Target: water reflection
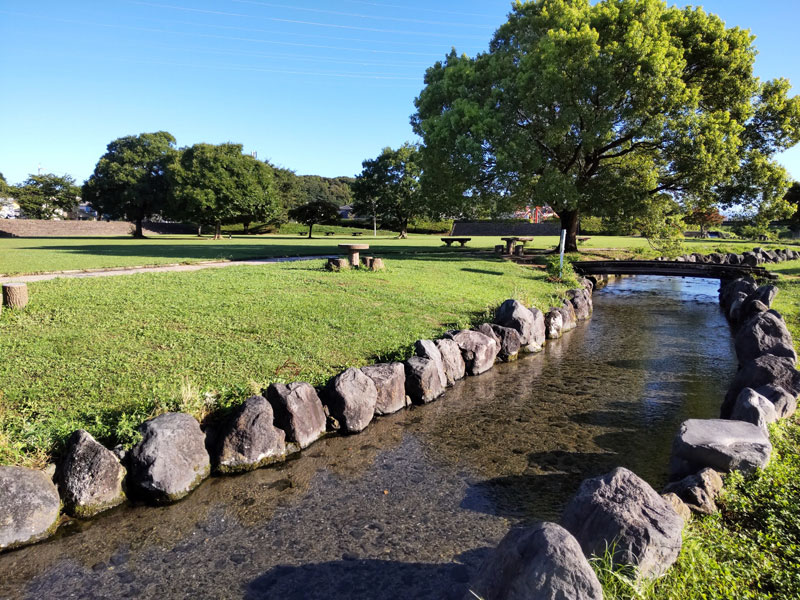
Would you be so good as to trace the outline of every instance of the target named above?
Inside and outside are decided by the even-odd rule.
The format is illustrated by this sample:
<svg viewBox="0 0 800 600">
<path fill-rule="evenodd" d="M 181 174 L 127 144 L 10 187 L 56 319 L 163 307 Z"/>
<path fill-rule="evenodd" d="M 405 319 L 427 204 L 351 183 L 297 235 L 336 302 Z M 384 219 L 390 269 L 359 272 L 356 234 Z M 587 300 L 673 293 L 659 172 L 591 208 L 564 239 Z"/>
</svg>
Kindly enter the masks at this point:
<svg viewBox="0 0 800 600">
<path fill-rule="evenodd" d="M 513 523 L 556 518 L 582 479 L 623 464 L 658 486 L 664 482 L 670 443 L 680 421 L 688 417 L 715 417 L 726 385 L 735 371 L 730 334 L 716 304 L 716 281 L 640 278 L 618 280 L 596 296 L 593 320 L 547 346 L 544 352 L 460 382 L 437 402 L 378 420 L 359 436 L 326 438 L 286 464 L 235 477 L 211 479 L 178 505 L 166 507 L 122 507 L 91 522 L 67 528 L 54 540 L 0 556 L 1 596 L 39 598 L 52 596 L 166 598 L 189 596 L 245 598 L 458 598 L 487 547 L 495 545 Z"/>
</svg>

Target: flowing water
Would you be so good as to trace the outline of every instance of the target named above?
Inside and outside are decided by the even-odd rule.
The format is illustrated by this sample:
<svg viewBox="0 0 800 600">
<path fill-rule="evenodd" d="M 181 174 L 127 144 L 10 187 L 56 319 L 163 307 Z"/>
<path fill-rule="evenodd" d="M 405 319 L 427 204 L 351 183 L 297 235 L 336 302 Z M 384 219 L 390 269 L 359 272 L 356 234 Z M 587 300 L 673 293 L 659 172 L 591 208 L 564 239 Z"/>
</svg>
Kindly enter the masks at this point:
<svg viewBox="0 0 800 600">
<path fill-rule="evenodd" d="M 543 352 L 462 381 L 434 403 L 376 420 L 362 435 L 327 437 L 283 465 L 238 476 L 209 479 L 181 503 L 166 507 L 121 507 L 85 523 L 67 525 L 50 541 L 0 555 L 0 598 L 170 598 L 382 599 L 462 598 L 477 567 L 513 524 L 556 519 L 582 479 L 625 465 L 658 488 L 664 484 L 671 441 L 682 419 L 715 416 L 736 366 L 729 329 L 717 305 L 717 281 L 641 277 L 617 280 L 595 295 L 593 318 L 559 340 L 550 341 Z"/>
</svg>

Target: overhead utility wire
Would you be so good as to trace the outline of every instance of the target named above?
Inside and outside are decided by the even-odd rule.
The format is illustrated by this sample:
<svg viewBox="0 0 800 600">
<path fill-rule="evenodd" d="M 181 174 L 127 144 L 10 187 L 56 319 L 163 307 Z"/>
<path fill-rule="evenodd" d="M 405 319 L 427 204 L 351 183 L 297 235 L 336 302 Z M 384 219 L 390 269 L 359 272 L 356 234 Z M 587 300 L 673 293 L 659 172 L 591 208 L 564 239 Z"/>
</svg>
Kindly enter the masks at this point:
<svg viewBox="0 0 800 600">
<path fill-rule="evenodd" d="M 149 7 L 156 8 L 222 16 L 251 19 L 259 19 L 277 22 L 333 28 L 405 35 L 453 38 L 452 34 L 399 30 L 394 30 L 327 23 L 322 23 L 316 22 L 265 16 L 259 17 L 247 14 L 192 8 L 172 5 L 168 5 L 146 2 L 138 0 L 128 0 L 130 3 Z M 485 36 L 459 36 L 474 39 L 479 39 L 484 40 Z"/>
<path fill-rule="evenodd" d="M 343 0 L 346 2 L 353 4 L 365 5 L 383 8 L 391 8 L 409 11 L 416 11 L 441 14 L 464 16 L 471 16 L 483 18 L 496 18 L 496 15 L 446 10 L 423 7 L 415 6 L 414 7 L 366 1 L 364 0 Z"/>
<path fill-rule="evenodd" d="M 442 26 L 465 27 L 486 29 L 486 24 L 472 24 L 447 21 L 432 21 L 399 17 L 393 17 L 381 15 L 371 15 L 356 13 L 350 13 L 291 5 L 276 4 L 257 0 L 228 0 L 229 2 L 283 9 L 309 12 L 365 19 L 401 22 Z"/>
</svg>

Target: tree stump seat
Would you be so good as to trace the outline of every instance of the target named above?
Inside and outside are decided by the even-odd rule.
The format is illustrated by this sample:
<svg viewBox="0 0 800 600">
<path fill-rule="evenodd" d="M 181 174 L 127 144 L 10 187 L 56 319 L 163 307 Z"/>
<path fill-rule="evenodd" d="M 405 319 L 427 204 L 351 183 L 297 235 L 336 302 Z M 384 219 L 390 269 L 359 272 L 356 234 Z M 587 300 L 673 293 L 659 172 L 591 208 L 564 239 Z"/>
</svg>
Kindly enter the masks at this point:
<svg viewBox="0 0 800 600">
<path fill-rule="evenodd" d="M 29 301 L 27 285 L 24 283 L 17 283 L 14 282 L 2 284 L 2 289 L 3 305 L 11 309 L 20 309 L 25 307 Z"/>
</svg>

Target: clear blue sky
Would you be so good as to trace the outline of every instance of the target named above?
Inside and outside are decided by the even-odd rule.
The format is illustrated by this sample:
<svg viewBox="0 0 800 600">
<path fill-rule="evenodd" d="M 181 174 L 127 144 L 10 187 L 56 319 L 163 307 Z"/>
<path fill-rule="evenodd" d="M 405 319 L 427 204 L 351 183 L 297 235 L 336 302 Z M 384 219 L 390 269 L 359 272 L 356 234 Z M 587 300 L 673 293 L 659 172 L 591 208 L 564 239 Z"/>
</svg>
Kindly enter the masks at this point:
<svg viewBox="0 0 800 600">
<path fill-rule="evenodd" d="M 43 172 L 70 173 L 80 182 L 90 174 L 109 141 L 124 135 L 161 130 L 172 132 L 180 147 L 199 142 L 239 142 L 250 152 L 302 174 L 354 175 L 361 171 L 361 160 L 376 156 L 385 145 L 395 146 L 414 138 L 408 121 L 426 69 L 453 47 L 472 56 L 486 48 L 493 31 L 504 21 L 511 4 L 504 0 L 337 0 L 217 0 L 104 0 L 98 1 L 0 0 L 0 171 L 14 184 L 41 167 Z M 730 24 L 750 28 L 757 36 L 757 73 L 761 78 L 788 77 L 800 94 L 800 45 L 797 41 L 798 0 L 712 0 L 701 4 Z M 780 159 L 800 181 L 800 149 L 795 148 Z"/>
</svg>

